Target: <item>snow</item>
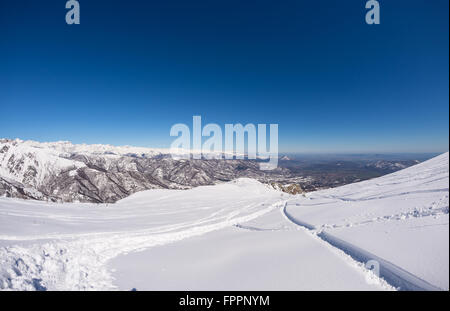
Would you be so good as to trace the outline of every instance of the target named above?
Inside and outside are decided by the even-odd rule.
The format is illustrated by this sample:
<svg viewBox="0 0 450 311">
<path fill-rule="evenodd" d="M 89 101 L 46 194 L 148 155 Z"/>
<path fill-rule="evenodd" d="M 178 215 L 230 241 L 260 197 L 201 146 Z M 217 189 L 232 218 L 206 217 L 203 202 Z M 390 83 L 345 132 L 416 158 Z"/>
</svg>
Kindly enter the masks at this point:
<svg viewBox="0 0 450 311">
<path fill-rule="evenodd" d="M 48 142 L 40 142 L 29 140 L 24 141 L 19 139 L 11 140 L 2 139 L 5 141 L 14 142 L 17 145 L 22 145 L 26 148 L 31 149 L 41 149 L 47 152 L 49 151 L 55 154 L 70 154 L 74 153 L 81 154 L 99 154 L 103 155 L 108 154 L 112 156 L 121 156 L 129 154 L 152 156 L 169 153 L 169 149 L 140 147 L 124 146 L 117 146 L 101 144 L 74 144 L 68 141 Z"/>
<path fill-rule="evenodd" d="M 161 189 L 138 192 L 114 204 L 56 203 L 6 198 L 0 198 L 0 289 L 13 290 L 146 290 L 383 290 L 423 288 L 432 289 L 448 289 L 449 256 L 448 187 L 448 153 L 426 162 L 380 178 L 308 194 L 304 197 L 284 194 L 254 180 L 245 178 L 213 186 L 203 186 L 188 190 L 173 190 Z M 383 264 L 381 278 L 364 267 L 367 258 L 375 258 Z M 413 287 L 403 288 L 397 284 L 409 284 Z"/>
<path fill-rule="evenodd" d="M 436 219 L 433 217 L 413 218 L 406 222 L 402 221 L 397 221 L 387 225 L 384 223 L 370 223 L 365 226 L 359 226 L 348 228 L 340 228 L 332 231 L 334 236 L 364 248 L 366 250 L 399 266 L 431 284 L 448 291 L 449 281 L 449 217 L 446 215 Z"/>
<path fill-rule="evenodd" d="M 286 290 L 383 290 L 391 288 L 379 279 L 372 283 L 366 281 L 367 273 L 362 266 L 358 266 L 352 260 L 333 250 L 323 243 L 319 243 L 315 237 L 289 224 L 281 217 L 279 210 L 268 213 L 269 218 L 264 216 L 252 222 L 252 228 L 245 229 L 235 227 L 213 232 L 186 240 L 139 252 L 120 256 L 112 260 L 110 264 L 115 282 L 121 290 L 129 290 L 133 288 L 140 290 Z M 278 224 L 270 223 L 274 218 L 279 220 Z M 258 229 L 266 226 L 274 228 Z"/>
<path fill-rule="evenodd" d="M 65 159 L 58 151 L 50 149 L 43 149 L 27 143 L 21 143 L 17 140 L 12 143 L 8 142 L 4 143 L 0 139 L 0 150 L 4 150 L 0 154 L 0 177 L 7 178 L 18 182 L 22 182 L 36 187 L 42 184 L 45 179 L 50 176 L 55 175 L 62 171 L 80 168 L 86 166 L 82 162 Z M 30 168 L 35 168 L 31 172 Z"/>
<path fill-rule="evenodd" d="M 449 288 L 449 155 L 446 153 L 428 161 L 382 177 L 358 183 L 308 194 L 306 198 L 299 196 L 288 203 L 286 209 L 294 220 L 308 224 L 312 230 L 323 231 L 372 253 L 406 270 L 433 285 L 445 290 Z"/>
<path fill-rule="evenodd" d="M 40 155 L 47 157 L 67 157 L 72 154 L 97 155 L 108 156 L 113 158 L 116 157 L 131 155 L 141 157 L 146 157 L 150 158 L 156 156 L 174 154 L 172 155 L 180 157 L 192 154 L 201 154 L 213 157 L 226 154 L 235 154 L 231 151 L 217 152 L 209 150 L 190 150 L 180 149 L 158 148 L 127 146 L 115 146 L 107 144 L 74 144 L 68 141 L 46 142 L 40 142 L 29 140 L 16 139 L 12 140 L 3 138 L 4 139 L 0 139 L 0 150 L 4 145 L 19 147 L 22 149 L 16 149 L 15 152 L 39 152 Z"/>
<path fill-rule="evenodd" d="M 77 204 L 60 204 L 4 198 L 0 198 L 0 247 L 0 287 L 4 289 L 13 289 L 24 290 L 45 288 L 49 290 L 67 290 L 112 289 L 116 288 L 105 265 L 109 260 L 121 254 L 178 241 L 224 228 L 259 217 L 280 205 L 282 194 L 250 179 L 242 179 L 235 182 L 214 186 L 201 187 L 186 191 L 154 190 L 137 193 L 113 205 Z M 33 280 L 39 280 L 38 287 Z"/>
</svg>

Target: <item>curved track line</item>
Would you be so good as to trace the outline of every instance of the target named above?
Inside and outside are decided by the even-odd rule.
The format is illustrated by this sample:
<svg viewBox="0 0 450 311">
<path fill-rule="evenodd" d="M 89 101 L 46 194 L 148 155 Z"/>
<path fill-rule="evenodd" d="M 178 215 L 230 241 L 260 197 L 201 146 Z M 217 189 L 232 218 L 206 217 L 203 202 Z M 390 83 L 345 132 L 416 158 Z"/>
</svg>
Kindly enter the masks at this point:
<svg viewBox="0 0 450 311">
<path fill-rule="evenodd" d="M 285 199 L 269 205 L 264 204 L 264 208 L 241 215 L 235 213 L 235 211 L 208 222 L 203 221 L 188 223 L 181 225 L 177 224 L 172 231 L 154 232 L 150 230 L 141 230 L 133 232 L 120 232 L 113 234 L 103 234 L 67 240 L 57 240 L 42 244 L 33 244 L 27 247 L 15 245 L 0 248 L 0 290 L 115 290 L 114 281 L 106 265 L 109 260 L 121 254 L 142 250 L 179 241 L 188 238 L 201 235 L 241 223 L 250 221 L 286 204 Z"/>
<path fill-rule="evenodd" d="M 376 260 L 379 264 L 379 277 L 383 278 L 391 285 L 401 290 L 410 291 L 442 291 L 442 289 L 431 284 L 407 271 L 384 259 L 377 256 L 354 245 L 338 238 L 322 230 L 321 232 L 317 233 L 315 232 L 316 228 L 312 225 L 297 219 L 287 212 L 287 202 L 283 208 L 283 212 L 287 219 L 297 225 L 307 229 L 332 246 L 339 249 L 357 261 L 365 264 L 371 260 Z"/>
</svg>

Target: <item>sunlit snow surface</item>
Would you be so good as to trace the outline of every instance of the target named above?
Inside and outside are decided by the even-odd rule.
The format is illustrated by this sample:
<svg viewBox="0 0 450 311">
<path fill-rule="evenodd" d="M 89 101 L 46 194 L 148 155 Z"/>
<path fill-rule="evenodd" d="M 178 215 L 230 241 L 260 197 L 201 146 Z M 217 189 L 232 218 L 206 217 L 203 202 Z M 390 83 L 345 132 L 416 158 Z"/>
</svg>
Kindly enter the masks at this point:
<svg viewBox="0 0 450 311">
<path fill-rule="evenodd" d="M 266 290 L 384 290 L 393 288 L 342 251 L 321 239 L 318 234 L 324 231 L 371 252 L 441 289 L 448 289 L 449 260 L 448 183 L 448 153 L 429 161 L 390 175 L 368 181 L 300 196 L 291 196 L 275 191 L 254 180 L 242 179 L 229 183 L 186 190 L 151 190 L 137 193 L 114 204 L 59 204 L 4 198 L 0 198 L 0 289 L 33 290 L 132 290 Z M 305 222 L 312 230 L 299 226 Z"/>
<path fill-rule="evenodd" d="M 305 198 L 299 198 L 289 201 L 286 210 L 294 217 L 368 251 L 401 267 L 428 282 L 443 289 L 449 290 L 449 154 L 446 153 L 428 161 L 383 177 L 337 188 L 311 193 Z"/>
</svg>

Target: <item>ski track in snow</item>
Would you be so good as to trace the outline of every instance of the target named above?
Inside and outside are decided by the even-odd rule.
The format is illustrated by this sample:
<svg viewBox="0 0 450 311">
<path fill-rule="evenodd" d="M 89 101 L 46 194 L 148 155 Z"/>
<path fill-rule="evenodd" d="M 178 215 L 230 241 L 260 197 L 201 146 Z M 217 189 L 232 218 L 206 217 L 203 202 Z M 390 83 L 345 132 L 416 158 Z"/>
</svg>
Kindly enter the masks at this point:
<svg viewBox="0 0 450 311">
<path fill-rule="evenodd" d="M 233 211 L 226 215 L 219 218 L 162 228 L 162 230 L 142 230 L 134 232 L 100 233 L 90 235 L 73 235 L 70 240 L 66 240 L 70 235 L 61 236 L 64 240 L 42 244 L 34 244 L 28 247 L 18 246 L 11 246 L 0 248 L 0 289 L 21 290 L 114 290 L 113 280 L 106 266 L 107 261 L 119 255 L 141 250 L 178 241 L 249 221 L 261 216 L 276 208 L 285 205 L 283 200 L 246 215 L 238 215 L 243 211 L 254 208 L 255 206 L 244 207 L 239 211 Z M 62 238 L 54 235 L 30 237 L 31 241 L 50 238 Z M 4 236 L 0 239 L 9 240 L 18 240 L 18 238 Z M 24 241 L 24 236 L 19 239 Z M 260 203 L 255 205 L 266 205 Z"/>
<path fill-rule="evenodd" d="M 306 197 L 298 196 L 289 200 L 283 210 L 286 218 L 295 224 L 304 228 L 333 246 L 345 252 L 359 262 L 378 261 L 380 268 L 380 275 L 392 285 L 402 290 L 437 290 L 448 289 L 448 272 L 448 255 L 445 251 L 448 246 L 448 223 L 449 205 L 448 164 L 449 154 L 445 153 L 430 160 L 395 173 L 378 178 L 336 188 L 311 193 Z M 427 254 L 420 251 L 420 244 L 414 245 L 414 239 L 426 244 L 423 248 L 432 253 Z M 438 227 L 443 229 L 414 230 L 413 228 Z M 378 257 L 379 253 L 391 261 Z M 408 267 L 413 274 L 401 267 Z M 358 236 L 352 236 L 349 232 L 354 232 Z M 372 253 L 365 250 L 371 249 Z"/>
<path fill-rule="evenodd" d="M 378 282 L 385 286 L 388 284 L 394 288 L 402 290 L 429 291 L 438 291 L 442 289 L 432 285 L 416 276 L 386 260 L 381 258 L 347 242 L 335 237 L 322 229 L 318 230 L 312 225 L 297 219 L 287 212 L 287 202 L 282 210 L 284 216 L 288 220 L 304 229 L 314 236 L 326 243 L 330 246 L 342 251 L 342 255 L 346 255 L 350 257 L 352 261 L 356 261 L 353 265 L 358 266 L 369 271 L 365 268 L 365 264 L 372 260 L 374 260 L 380 264 L 379 277 L 374 274 L 372 276 L 373 281 L 378 278 L 382 278 Z"/>
</svg>

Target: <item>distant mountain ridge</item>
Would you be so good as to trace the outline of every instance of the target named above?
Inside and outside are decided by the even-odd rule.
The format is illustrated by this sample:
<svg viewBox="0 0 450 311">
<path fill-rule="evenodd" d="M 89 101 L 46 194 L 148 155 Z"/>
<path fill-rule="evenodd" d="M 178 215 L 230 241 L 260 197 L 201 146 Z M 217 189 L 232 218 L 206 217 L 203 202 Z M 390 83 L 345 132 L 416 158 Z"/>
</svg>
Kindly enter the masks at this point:
<svg viewBox="0 0 450 311">
<path fill-rule="evenodd" d="M 168 149 L 123 146 L 75 144 L 66 141 L 54 142 L 46 142 L 26 141 L 18 139 L 0 139 L 0 196 L 60 202 L 80 202 L 111 203 L 126 197 L 136 192 L 151 189 L 187 189 L 203 185 L 211 185 L 243 177 L 252 178 L 269 185 L 278 190 L 295 194 L 333 187 L 383 175 L 419 163 L 415 160 L 401 161 L 382 160 L 359 162 L 348 162 L 336 161 L 311 163 L 305 165 L 305 161 L 297 161 L 285 156 L 280 158 L 279 167 L 271 171 L 261 171 L 259 165 L 259 160 L 237 159 L 173 159 Z M 180 150 L 176 156 L 185 155 L 186 151 Z"/>
<path fill-rule="evenodd" d="M 119 147 L 107 145 L 76 145 L 69 142 L 62 142 L 42 143 L 31 141 L 0 139 L 0 195 L 30 199 L 70 202 L 78 201 L 83 202 L 114 202 L 136 192 L 149 189 L 161 188 L 176 189 L 186 189 L 201 185 L 211 185 L 219 182 L 228 181 L 241 177 L 249 177 L 264 181 L 280 181 L 289 175 L 289 170 L 280 168 L 270 172 L 260 171 L 257 161 L 243 160 L 204 160 L 184 159 L 176 160 L 171 157 L 168 149 L 157 149 L 137 147 Z"/>
</svg>

